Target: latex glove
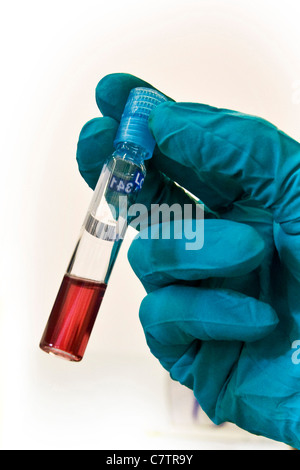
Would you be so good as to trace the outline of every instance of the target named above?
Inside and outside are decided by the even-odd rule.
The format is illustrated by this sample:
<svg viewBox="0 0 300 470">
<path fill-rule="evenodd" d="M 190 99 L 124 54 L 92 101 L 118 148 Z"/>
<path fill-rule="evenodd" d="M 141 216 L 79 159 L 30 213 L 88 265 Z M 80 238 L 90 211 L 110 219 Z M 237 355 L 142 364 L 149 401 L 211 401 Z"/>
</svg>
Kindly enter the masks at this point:
<svg viewBox="0 0 300 470">
<path fill-rule="evenodd" d="M 156 240 L 137 238 L 130 247 L 129 260 L 148 293 L 141 305 L 140 316 L 150 350 L 170 373 L 171 377 L 192 389 L 200 405 L 215 423 L 230 421 L 250 432 L 284 442 L 296 448 L 300 448 L 300 367 L 296 348 L 300 339 L 300 244 L 299 240 L 300 190 L 299 179 L 300 145 L 266 121 L 236 112 L 198 104 L 169 102 L 160 106 L 152 113 L 149 124 L 158 146 L 151 163 L 141 198 L 148 202 L 183 202 L 187 196 L 171 181 L 175 181 L 197 196 L 209 207 L 218 213 L 221 219 L 206 219 L 204 247 L 197 252 L 184 250 L 184 240 Z M 97 89 L 97 102 L 102 113 L 108 117 L 95 119 L 84 127 L 79 140 L 77 155 L 80 171 L 93 188 L 105 158 L 111 152 L 112 142 L 123 107 L 131 87 L 149 85 L 131 76 L 116 74 L 103 79 Z"/>
</svg>

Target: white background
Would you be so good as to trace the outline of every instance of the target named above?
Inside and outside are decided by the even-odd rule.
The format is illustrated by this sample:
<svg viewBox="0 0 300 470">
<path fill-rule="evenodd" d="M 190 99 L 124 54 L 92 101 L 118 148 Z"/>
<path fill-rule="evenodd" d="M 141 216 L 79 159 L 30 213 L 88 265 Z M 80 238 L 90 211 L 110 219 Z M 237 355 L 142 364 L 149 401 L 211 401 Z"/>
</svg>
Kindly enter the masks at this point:
<svg viewBox="0 0 300 470">
<path fill-rule="evenodd" d="M 186 390 L 171 383 L 166 373 L 149 353 L 138 318 L 138 310 L 144 291 L 130 269 L 126 257 L 131 234 L 126 241 L 120 256 L 84 359 L 80 364 L 69 363 L 46 355 L 39 350 L 38 344 L 79 231 L 92 192 L 80 177 L 75 160 L 77 138 L 83 123 L 99 114 L 94 98 L 95 86 L 104 75 L 114 72 L 126 72 L 139 76 L 179 101 L 197 101 L 259 115 L 272 122 L 300 141 L 300 119 L 299 0 L 250 0 L 154 0 L 146 3 L 131 0 L 85 1 L 54 0 L 50 1 L 16 0 L 3 4 L 0 18 L 1 54 L 1 249 L 0 316 L 1 378 L 0 400 L 2 449 L 131 449 L 286 448 L 266 439 L 253 437 L 232 427 L 216 428 L 202 418 L 196 422 L 191 420 L 192 398 Z"/>
</svg>

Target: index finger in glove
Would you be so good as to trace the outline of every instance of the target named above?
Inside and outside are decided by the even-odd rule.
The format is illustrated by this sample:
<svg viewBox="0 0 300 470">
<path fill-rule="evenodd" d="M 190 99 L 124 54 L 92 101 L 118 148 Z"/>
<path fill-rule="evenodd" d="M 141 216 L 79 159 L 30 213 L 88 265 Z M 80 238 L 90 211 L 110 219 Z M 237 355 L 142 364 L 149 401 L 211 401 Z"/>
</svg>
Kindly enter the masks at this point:
<svg viewBox="0 0 300 470">
<path fill-rule="evenodd" d="M 96 101 L 99 109 L 104 116 L 108 116 L 114 119 L 118 122 L 120 121 L 125 105 L 131 89 L 138 87 L 144 87 L 158 90 L 153 85 L 133 75 L 124 73 L 115 73 L 107 75 L 100 80 L 96 88 Z M 170 101 L 174 101 L 166 95 L 165 95 Z"/>
<path fill-rule="evenodd" d="M 300 144 L 279 130 L 272 124 L 260 118 L 232 111 L 194 103 L 176 103 L 166 102 L 153 111 L 150 117 L 149 124 L 160 150 L 167 158 L 167 162 L 156 162 L 163 169 L 164 165 L 170 166 L 170 159 L 183 167 L 189 167 L 193 173 L 198 176 L 198 181 L 205 179 L 213 184 L 218 192 L 217 177 L 230 185 L 230 180 L 235 184 L 239 185 L 242 191 L 261 203 L 266 208 L 271 209 L 277 222 L 286 225 L 287 231 L 290 227 L 290 222 L 299 217 L 300 211 Z M 185 179 L 185 186 L 209 205 L 206 194 L 202 192 L 201 184 L 196 188 Z"/>
<path fill-rule="evenodd" d="M 120 73 L 108 74 L 101 79 L 96 88 L 96 101 L 99 109 L 103 115 L 103 118 L 96 118 L 88 122 L 81 131 L 77 148 L 77 159 L 80 172 L 90 187 L 94 188 L 104 162 L 113 150 L 113 143 L 127 98 L 132 88 L 142 86 L 157 89 L 147 82 L 130 74 Z M 192 168 L 187 168 L 162 154 L 156 145 L 154 152 L 154 156 L 150 161 L 146 162 L 147 172 L 146 182 L 141 193 L 143 203 L 150 200 L 146 188 L 153 187 L 151 193 L 155 195 L 155 201 L 159 201 L 163 186 L 172 186 L 173 193 L 178 193 L 178 187 L 173 186 L 169 182 L 176 181 L 195 195 L 200 187 L 204 202 L 209 202 L 209 207 L 218 207 L 227 205 L 241 194 L 241 188 L 235 181 L 230 178 L 226 181 L 215 174 L 213 182 L 206 178 L 199 178 L 199 174 L 194 176 Z M 160 179 L 162 184 L 156 185 Z M 172 97 L 168 99 L 173 102 Z M 164 195 L 162 200 L 166 200 Z M 172 196 L 173 201 L 176 199 Z"/>
<path fill-rule="evenodd" d="M 77 148 L 76 157 L 80 173 L 91 188 L 94 189 L 98 180 L 102 168 L 107 159 L 115 150 L 113 143 L 117 132 L 124 106 L 131 89 L 137 87 L 146 86 L 151 88 L 155 88 L 146 82 L 130 74 L 112 74 L 104 77 L 99 83 L 96 89 L 96 100 L 99 108 L 103 116 L 92 119 L 85 124 L 80 133 Z M 173 201 L 182 204 L 195 204 L 194 200 L 188 196 L 186 192 L 165 175 L 156 169 L 151 160 L 146 162 L 147 172 L 147 176 L 142 190 L 138 196 L 138 203 L 142 204 L 148 208 L 153 203 L 163 202 L 172 205 Z"/>
</svg>

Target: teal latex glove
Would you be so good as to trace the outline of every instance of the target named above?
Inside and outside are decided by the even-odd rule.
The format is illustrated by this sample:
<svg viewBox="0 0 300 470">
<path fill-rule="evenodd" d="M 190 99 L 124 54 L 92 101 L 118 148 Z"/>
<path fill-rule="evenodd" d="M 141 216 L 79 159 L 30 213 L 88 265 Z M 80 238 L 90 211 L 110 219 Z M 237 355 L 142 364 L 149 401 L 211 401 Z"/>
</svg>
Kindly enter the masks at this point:
<svg viewBox="0 0 300 470">
<path fill-rule="evenodd" d="M 263 119 L 236 112 L 193 103 L 176 103 L 171 101 L 159 106 L 151 115 L 149 125 L 157 143 L 154 157 L 148 164 L 148 174 L 138 202 L 150 204 L 154 202 L 186 203 L 190 198 L 174 181 L 194 194 L 219 216 L 205 220 L 204 247 L 198 251 L 185 251 L 185 240 L 135 239 L 129 249 L 129 262 L 148 292 L 140 308 L 140 318 L 150 350 L 170 373 L 171 377 L 192 389 L 200 405 L 216 424 L 229 421 L 252 433 L 265 436 L 300 449 L 300 367 L 297 351 L 300 338 L 300 144 Z M 96 91 L 97 104 L 104 117 L 96 118 L 85 125 L 79 137 L 77 156 L 80 172 L 90 186 L 94 187 L 105 159 L 112 152 L 112 143 L 125 102 L 131 88 L 150 85 L 128 74 L 112 74 L 100 81 Z"/>
</svg>

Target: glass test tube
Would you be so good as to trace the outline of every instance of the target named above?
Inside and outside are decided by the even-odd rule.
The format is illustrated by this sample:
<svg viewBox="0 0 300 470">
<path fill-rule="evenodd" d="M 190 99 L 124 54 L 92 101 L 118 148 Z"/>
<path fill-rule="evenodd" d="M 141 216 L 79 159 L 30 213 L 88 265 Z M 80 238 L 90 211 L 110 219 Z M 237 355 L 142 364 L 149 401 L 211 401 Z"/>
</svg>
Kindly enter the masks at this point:
<svg viewBox="0 0 300 470">
<path fill-rule="evenodd" d="M 125 234 L 128 222 L 127 215 L 127 208 L 134 204 L 141 188 L 146 174 L 144 160 L 151 158 L 155 146 L 155 142 L 148 128 L 148 118 L 153 108 L 167 100 L 165 96 L 155 90 L 147 88 L 135 88 L 131 92 L 127 101 L 114 144 L 116 149 L 103 168 L 94 192 L 92 200 L 80 232 L 80 236 L 63 279 L 40 343 L 40 348 L 44 351 L 71 361 L 78 362 L 82 359 L 103 298 L 114 265 Z"/>
</svg>

